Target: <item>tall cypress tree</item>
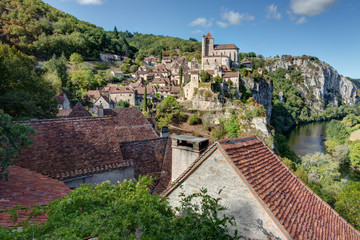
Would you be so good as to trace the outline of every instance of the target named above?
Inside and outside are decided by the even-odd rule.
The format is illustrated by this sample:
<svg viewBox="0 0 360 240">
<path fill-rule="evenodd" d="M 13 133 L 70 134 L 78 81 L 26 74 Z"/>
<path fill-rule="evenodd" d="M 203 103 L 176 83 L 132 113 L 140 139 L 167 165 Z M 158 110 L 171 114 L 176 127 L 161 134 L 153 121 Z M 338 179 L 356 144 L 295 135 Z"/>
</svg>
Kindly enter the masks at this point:
<svg viewBox="0 0 360 240">
<path fill-rule="evenodd" d="M 180 81 L 179 79 L 179 84 L 181 87 L 182 89 L 182 79 L 183 73 L 182 66 L 180 66 L 179 75 Z"/>
<path fill-rule="evenodd" d="M 144 111 L 147 111 L 147 83 L 145 82 L 144 97 Z"/>
</svg>

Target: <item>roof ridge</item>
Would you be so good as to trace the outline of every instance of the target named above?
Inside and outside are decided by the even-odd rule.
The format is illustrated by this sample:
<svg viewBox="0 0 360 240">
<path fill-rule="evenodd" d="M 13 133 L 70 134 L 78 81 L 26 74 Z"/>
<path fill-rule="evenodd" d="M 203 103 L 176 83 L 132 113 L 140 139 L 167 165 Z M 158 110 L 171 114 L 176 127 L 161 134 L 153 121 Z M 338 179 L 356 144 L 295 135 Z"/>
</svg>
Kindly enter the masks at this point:
<svg viewBox="0 0 360 240">
<path fill-rule="evenodd" d="M 159 138 L 144 139 L 140 140 L 128 141 L 124 142 L 120 142 L 120 146 L 130 145 L 136 142 L 142 142 L 153 141 L 157 141 L 171 139 L 170 137 L 157 137 Z"/>
<path fill-rule="evenodd" d="M 309 187 L 294 173 L 290 169 L 274 152 L 274 151 L 267 146 L 259 137 L 255 135 L 257 139 L 259 139 L 263 144 L 271 153 L 283 166 L 285 166 L 288 171 L 292 176 L 302 184 L 309 193 L 313 195 L 324 205 L 332 212 L 339 217 L 340 217 L 340 221 L 341 219 L 345 224 L 349 226 L 360 236 L 360 231 L 359 231 L 345 220 L 345 219 L 341 217 L 339 213 L 338 213 L 327 203 L 323 200 Z"/>
</svg>

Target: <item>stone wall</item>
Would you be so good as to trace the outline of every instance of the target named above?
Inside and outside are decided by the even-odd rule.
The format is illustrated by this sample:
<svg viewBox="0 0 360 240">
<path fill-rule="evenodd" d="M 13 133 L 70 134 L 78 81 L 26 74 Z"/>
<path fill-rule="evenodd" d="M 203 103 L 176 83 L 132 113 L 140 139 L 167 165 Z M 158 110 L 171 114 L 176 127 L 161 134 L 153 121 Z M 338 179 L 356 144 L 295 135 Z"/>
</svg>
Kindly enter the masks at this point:
<svg viewBox="0 0 360 240">
<path fill-rule="evenodd" d="M 226 211 L 220 214 L 230 215 L 235 217 L 236 224 L 236 228 L 231 227 L 231 231 L 238 230 L 238 234 L 246 239 L 287 239 L 252 193 L 244 182 L 237 174 L 232 166 L 228 162 L 218 149 L 214 151 L 195 171 L 186 178 L 182 184 L 183 188 L 178 187 L 169 194 L 169 203 L 173 206 L 179 206 L 180 198 L 180 193 L 183 192 L 187 195 L 198 192 L 200 188 L 206 188 L 211 196 L 216 198 L 221 197 L 220 204 L 226 207 Z M 222 190 L 220 195 L 217 193 Z"/>
<path fill-rule="evenodd" d="M 100 173 L 96 173 L 88 176 L 88 177 L 85 176 L 77 179 L 71 180 L 65 180 L 64 183 L 70 188 L 76 188 L 80 186 L 82 184 L 91 184 L 103 182 L 108 180 L 109 181 L 113 184 L 117 184 L 119 181 L 120 183 L 124 180 L 129 180 L 134 178 L 134 168 L 133 166 L 129 166 L 129 167 Z"/>
</svg>

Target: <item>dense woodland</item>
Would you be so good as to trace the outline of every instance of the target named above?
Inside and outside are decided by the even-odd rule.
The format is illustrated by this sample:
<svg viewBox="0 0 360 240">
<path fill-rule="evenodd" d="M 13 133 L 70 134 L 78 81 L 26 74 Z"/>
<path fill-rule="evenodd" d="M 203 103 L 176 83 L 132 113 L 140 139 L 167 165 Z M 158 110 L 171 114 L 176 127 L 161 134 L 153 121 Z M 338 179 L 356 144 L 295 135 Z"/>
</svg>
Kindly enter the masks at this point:
<svg viewBox="0 0 360 240">
<path fill-rule="evenodd" d="M 142 34 L 132 34 L 127 31 L 122 32 L 118 32 L 115 26 L 113 31 L 106 31 L 102 28 L 90 23 L 79 20 L 73 16 L 62 12 L 39 0 L 6 0 L 0 2 L 0 40 L 4 43 L 17 48 L 27 55 L 32 55 L 39 59 L 50 59 L 54 54 L 59 57 L 62 53 L 68 58 L 72 53 L 76 52 L 82 55 L 86 59 L 99 59 L 99 52 L 108 52 L 131 57 L 139 51 L 146 54 L 159 54 L 163 51 L 168 51 L 168 54 L 177 54 L 185 52 L 192 52 L 200 50 L 200 44 L 193 39 L 189 41 L 177 38 Z M 178 49 L 177 53 L 174 49 Z"/>
</svg>

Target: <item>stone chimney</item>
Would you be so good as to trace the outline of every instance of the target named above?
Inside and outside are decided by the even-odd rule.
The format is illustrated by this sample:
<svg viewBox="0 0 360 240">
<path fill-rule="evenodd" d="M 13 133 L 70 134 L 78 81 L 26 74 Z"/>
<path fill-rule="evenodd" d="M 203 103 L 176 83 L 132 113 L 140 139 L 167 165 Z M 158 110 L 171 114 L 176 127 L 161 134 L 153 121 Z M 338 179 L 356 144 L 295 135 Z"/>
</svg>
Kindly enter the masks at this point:
<svg viewBox="0 0 360 240">
<path fill-rule="evenodd" d="M 97 116 L 99 117 L 103 117 L 104 115 L 104 110 L 101 102 L 100 105 L 96 106 L 97 110 Z"/>
<path fill-rule="evenodd" d="M 209 138 L 204 138 L 185 135 L 179 135 L 172 138 L 172 183 L 193 163 L 207 148 L 209 144 Z"/>
<path fill-rule="evenodd" d="M 170 134 L 169 130 L 167 126 L 163 126 L 162 128 L 161 126 L 160 137 L 169 137 L 170 135 Z"/>
</svg>

